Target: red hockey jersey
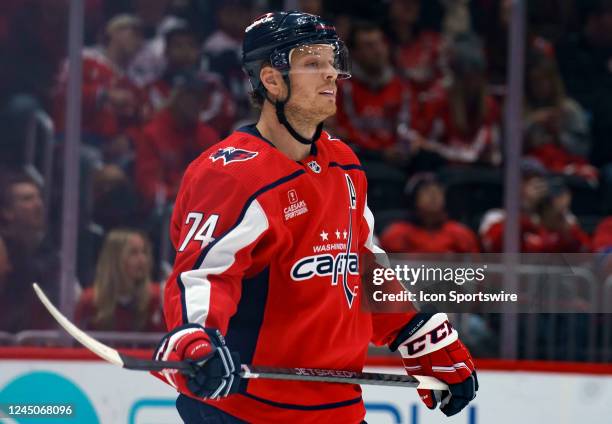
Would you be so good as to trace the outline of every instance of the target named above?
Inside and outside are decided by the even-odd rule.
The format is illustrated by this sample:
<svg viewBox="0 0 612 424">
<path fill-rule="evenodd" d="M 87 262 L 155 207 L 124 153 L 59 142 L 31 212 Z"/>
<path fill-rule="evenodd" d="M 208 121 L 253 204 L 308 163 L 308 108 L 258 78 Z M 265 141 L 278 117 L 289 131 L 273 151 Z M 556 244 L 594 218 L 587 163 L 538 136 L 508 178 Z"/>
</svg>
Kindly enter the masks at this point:
<svg viewBox="0 0 612 424">
<path fill-rule="evenodd" d="M 439 33 L 431 31 L 421 31 L 416 37 L 413 42 L 396 46 L 394 54 L 394 61 L 402 76 L 408 80 L 416 93 L 421 93 L 427 90 L 437 81 L 441 80 L 442 76 L 442 67 L 443 63 L 442 56 L 442 37 Z"/>
<path fill-rule="evenodd" d="M 164 311 L 169 330 L 190 322 L 222 330 L 229 349 L 239 351 L 243 363 L 280 367 L 302 367 L 361 370 L 364 365 L 369 342 L 381 345 L 391 343 L 413 314 L 371 314 L 361 309 L 364 293 L 359 271 L 359 255 L 379 249 L 373 245 L 373 217 L 366 205 L 366 179 L 358 159 L 345 144 L 325 133 L 313 144 L 310 157 L 298 162 L 291 160 L 266 140 L 251 126 L 238 131 L 200 156 L 185 173 L 172 218 L 171 238 L 177 251 L 174 269 L 165 287 Z M 240 393 L 210 404 L 250 423 L 360 423 L 365 414 L 360 387 L 351 385 L 263 380 L 243 380 Z"/>
<path fill-rule="evenodd" d="M 195 127 L 181 128 L 176 122 L 169 110 L 165 109 L 157 113 L 135 138 L 136 142 L 135 178 L 137 187 L 147 206 L 152 206 L 157 201 L 173 201 L 177 193 L 185 167 L 205 150 L 215 144 L 219 139 L 217 132 L 211 127 L 199 121 Z"/>
<path fill-rule="evenodd" d="M 407 149 L 409 131 L 418 121 L 416 115 L 418 111 L 418 106 L 410 91 L 409 87 L 397 76 L 393 76 L 391 80 L 383 86 L 375 89 L 356 78 L 349 79 L 340 81 L 338 85 L 338 105 L 337 122 L 339 129 L 347 136 L 347 141 L 355 144 L 364 149 L 375 150 L 383 150 L 399 143 L 404 143 Z"/>
<path fill-rule="evenodd" d="M 485 96 L 485 115 L 481 121 L 470 123 L 471 127 L 467 130 L 462 130 L 455 124 L 452 109 L 450 94 L 440 92 L 423 106 L 423 135 L 429 139 L 428 144 L 431 150 L 435 151 L 451 163 L 460 164 L 469 164 L 477 162 L 483 162 L 497 166 L 501 162 L 500 143 L 500 112 L 499 107 L 493 97 Z"/>
<path fill-rule="evenodd" d="M 82 70 L 83 74 L 82 91 L 82 124 L 83 132 L 86 136 L 91 135 L 103 138 L 109 138 L 117 135 L 122 131 L 140 124 L 144 117 L 149 115 L 149 107 L 144 90 L 140 89 L 115 65 L 98 48 L 85 48 L 82 53 Z M 54 119 L 59 132 L 64 131 L 66 94 L 69 71 L 67 60 L 63 66 L 58 79 L 58 84 L 55 90 Z M 132 101 L 128 101 L 121 107 L 115 107 L 104 99 L 104 92 L 112 88 L 119 88 L 129 91 L 132 97 Z"/>
<path fill-rule="evenodd" d="M 161 312 L 161 293 L 159 284 L 150 282 L 149 286 L 150 298 L 148 307 L 146 312 L 147 320 L 141 323 L 141 327 L 138 326 L 140 322 L 137 307 L 134 303 L 124 304 L 118 302 L 115 309 L 113 322 L 111 328 L 100 326 L 94 321 L 98 311 L 95 304 L 95 291 L 93 287 L 89 287 L 81 293 L 79 300 L 75 309 L 75 321 L 79 327 L 85 330 L 96 331 L 109 331 L 128 332 L 132 331 L 151 332 L 163 332 L 165 327 Z"/>
<path fill-rule="evenodd" d="M 569 217 L 570 224 L 567 232 L 563 233 L 547 229 L 534 218 L 522 212 L 520 219 L 520 234 L 521 252 L 526 253 L 585 253 L 590 251 L 590 238 L 578 224 L 573 216 Z M 483 250 L 489 253 L 502 253 L 503 246 L 505 211 L 494 209 L 487 212 L 484 216 L 479 229 Z"/>
<path fill-rule="evenodd" d="M 222 135 L 227 135 L 230 131 L 235 121 L 236 107 L 230 94 L 224 87 L 221 80 L 214 75 L 209 73 L 200 73 L 199 75 L 202 80 L 207 83 L 206 100 L 205 104 L 200 113 L 200 119 L 205 123 L 211 126 Z M 158 111 L 164 108 L 170 96 L 172 89 L 170 82 L 166 78 L 161 78 L 156 81 L 147 87 L 149 101 L 154 110 Z"/>
<path fill-rule="evenodd" d="M 447 220 L 439 228 L 433 229 L 427 229 L 410 222 L 402 221 L 393 223 L 386 228 L 380 238 L 380 244 L 387 252 L 424 253 L 476 253 L 480 251 L 479 242 L 472 230 L 457 221 Z"/>
</svg>

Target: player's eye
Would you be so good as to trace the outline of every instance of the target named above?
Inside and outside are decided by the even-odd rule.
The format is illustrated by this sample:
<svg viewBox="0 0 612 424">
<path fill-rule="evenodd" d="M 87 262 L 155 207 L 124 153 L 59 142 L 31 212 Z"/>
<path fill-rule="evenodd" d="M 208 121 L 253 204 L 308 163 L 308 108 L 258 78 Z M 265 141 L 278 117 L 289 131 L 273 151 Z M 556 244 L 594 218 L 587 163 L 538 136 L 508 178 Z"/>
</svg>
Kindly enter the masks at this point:
<svg viewBox="0 0 612 424">
<path fill-rule="evenodd" d="M 318 61 L 308 61 L 305 66 L 309 68 L 317 69 L 319 66 L 319 65 Z"/>
</svg>

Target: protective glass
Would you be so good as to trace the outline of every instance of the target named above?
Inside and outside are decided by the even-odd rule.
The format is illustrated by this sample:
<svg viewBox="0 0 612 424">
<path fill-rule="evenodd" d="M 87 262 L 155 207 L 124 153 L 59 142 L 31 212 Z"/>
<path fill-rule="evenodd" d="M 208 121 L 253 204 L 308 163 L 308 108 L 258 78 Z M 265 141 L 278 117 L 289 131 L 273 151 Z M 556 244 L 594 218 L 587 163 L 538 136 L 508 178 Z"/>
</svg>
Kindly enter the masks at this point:
<svg viewBox="0 0 612 424">
<path fill-rule="evenodd" d="M 289 53 L 289 60 L 291 73 L 316 73 L 318 74 L 335 70 L 338 74 L 337 79 L 347 79 L 351 77 L 350 61 L 347 48 L 342 42 L 338 41 L 328 44 L 315 44 L 303 45 L 292 49 Z"/>
</svg>

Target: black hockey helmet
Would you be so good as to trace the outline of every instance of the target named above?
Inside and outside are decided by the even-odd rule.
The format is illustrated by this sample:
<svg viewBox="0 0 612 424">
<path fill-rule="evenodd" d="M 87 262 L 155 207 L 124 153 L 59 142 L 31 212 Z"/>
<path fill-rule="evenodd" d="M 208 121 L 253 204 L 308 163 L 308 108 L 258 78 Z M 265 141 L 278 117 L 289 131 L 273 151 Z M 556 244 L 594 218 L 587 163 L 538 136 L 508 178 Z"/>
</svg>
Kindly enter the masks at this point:
<svg viewBox="0 0 612 424">
<path fill-rule="evenodd" d="M 320 45 L 330 45 L 334 52 L 334 67 L 338 73 L 337 79 L 350 78 L 350 64 L 347 49 L 336 33 L 335 27 L 318 16 L 301 12 L 293 11 L 291 12 L 275 12 L 262 15 L 246 28 L 243 44 L 242 60 L 244 69 L 248 76 L 253 90 L 264 98 L 269 99 L 259 76 L 262 64 L 268 63 L 281 72 L 290 90 L 289 75 L 291 56 L 292 51 L 304 47 Z M 320 127 L 312 140 L 300 136 L 288 123 L 284 114 L 284 106 L 289 99 L 291 91 L 284 101 L 275 101 L 279 121 L 287 128 L 294 138 L 303 143 L 310 144 L 320 136 Z"/>
</svg>

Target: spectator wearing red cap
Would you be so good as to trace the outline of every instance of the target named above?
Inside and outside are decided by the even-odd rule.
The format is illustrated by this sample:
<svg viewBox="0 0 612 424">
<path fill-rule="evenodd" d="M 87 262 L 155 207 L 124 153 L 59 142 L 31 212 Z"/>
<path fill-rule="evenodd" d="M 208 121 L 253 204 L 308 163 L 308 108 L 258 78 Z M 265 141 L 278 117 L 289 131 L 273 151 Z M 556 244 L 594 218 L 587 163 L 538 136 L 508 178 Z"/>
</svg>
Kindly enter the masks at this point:
<svg viewBox="0 0 612 424">
<path fill-rule="evenodd" d="M 151 121 L 144 128 L 136 143 L 136 153 L 135 173 L 137 187 L 147 206 L 174 201 L 184 171 L 189 163 L 205 150 L 219 140 L 218 133 L 211 127 L 201 122 L 199 116 L 205 98 L 204 91 L 207 85 L 194 72 L 186 72 L 173 77 L 173 90 L 166 107 L 159 111 Z"/>
<path fill-rule="evenodd" d="M 407 190 L 411 199 L 413 216 L 409 221 L 402 221 L 393 223 L 384 230 L 380 238 L 381 247 L 388 252 L 431 253 L 475 253 L 480 251 L 478 240 L 474 232 L 464 225 L 448 218 L 445 207 L 444 187 L 432 174 L 425 173 L 415 175 L 408 183 Z"/>
</svg>

